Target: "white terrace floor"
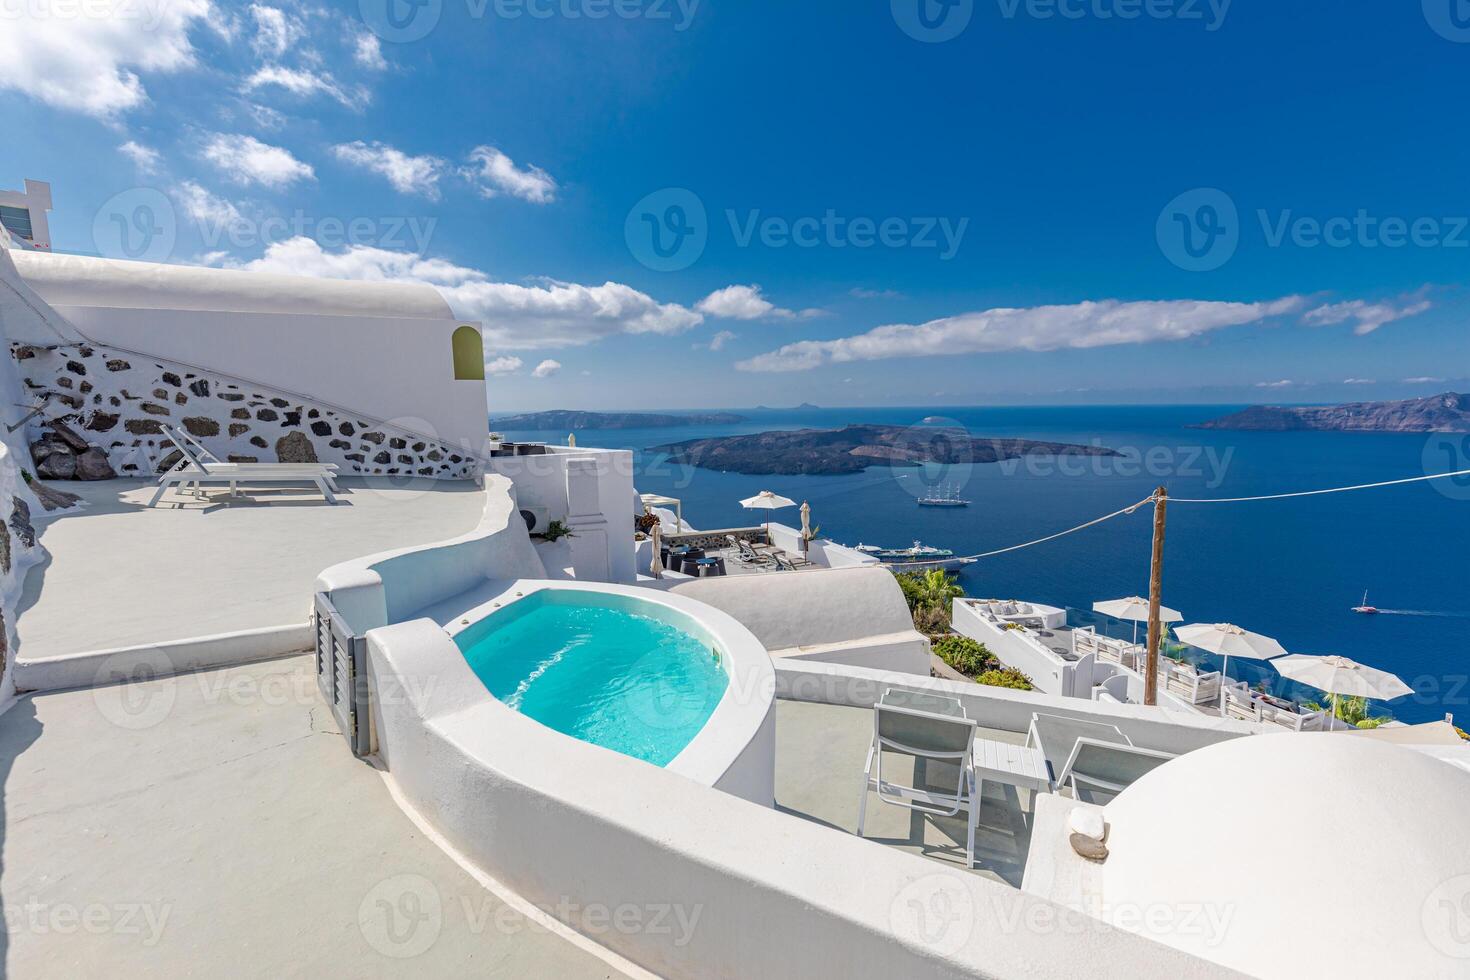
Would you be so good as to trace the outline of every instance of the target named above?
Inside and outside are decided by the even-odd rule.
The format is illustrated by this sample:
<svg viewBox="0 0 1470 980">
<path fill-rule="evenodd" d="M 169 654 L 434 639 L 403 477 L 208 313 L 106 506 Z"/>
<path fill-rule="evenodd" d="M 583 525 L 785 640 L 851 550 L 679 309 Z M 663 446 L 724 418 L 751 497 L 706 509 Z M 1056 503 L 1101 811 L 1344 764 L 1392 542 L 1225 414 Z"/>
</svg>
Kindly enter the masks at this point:
<svg viewBox="0 0 1470 980">
<path fill-rule="evenodd" d="M 849 834 L 856 832 L 862 773 L 873 730 L 873 712 L 869 709 L 782 700 L 777 702 L 776 809 Z M 1032 793 L 986 781 L 976 846 L 976 873 L 1020 888 L 1030 841 Z M 967 826 L 964 817 L 934 818 L 880 802 L 875 793 L 868 796 L 865 838 L 963 869 Z M 902 782 L 913 777 L 914 761 L 885 757 L 884 777 Z M 952 766 L 935 766 L 927 773 L 926 784 L 936 789 L 947 775 L 949 790 L 956 786 Z M 1022 734 L 981 728 L 980 737 L 1019 744 L 1025 740 Z"/>
<path fill-rule="evenodd" d="M 0 889 L 5 915 L 0 931 L 0 973 L 14 977 L 162 976 L 378 977 L 460 976 L 598 978 L 624 975 L 597 956 L 506 905 L 457 866 L 398 808 L 377 771 L 352 756 L 316 692 L 309 656 L 109 687 L 22 697 L 0 717 L 0 777 L 4 784 L 0 828 Z"/>
<path fill-rule="evenodd" d="M 316 574 L 330 565 L 367 554 L 449 538 L 472 530 L 483 512 L 484 496 L 471 482 L 395 486 L 382 478 L 340 478 L 343 492 L 336 507 L 326 505 L 315 490 L 260 491 L 249 487 L 250 496 L 227 500 L 224 489 L 207 489 L 207 502 L 170 493 L 159 508 L 146 508 L 154 484 L 132 479 L 65 485 L 88 502 L 84 509 L 46 518 L 37 528 L 51 559 L 28 572 L 18 623 L 19 656 L 27 660 L 186 639 L 204 635 L 306 623 Z"/>
</svg>

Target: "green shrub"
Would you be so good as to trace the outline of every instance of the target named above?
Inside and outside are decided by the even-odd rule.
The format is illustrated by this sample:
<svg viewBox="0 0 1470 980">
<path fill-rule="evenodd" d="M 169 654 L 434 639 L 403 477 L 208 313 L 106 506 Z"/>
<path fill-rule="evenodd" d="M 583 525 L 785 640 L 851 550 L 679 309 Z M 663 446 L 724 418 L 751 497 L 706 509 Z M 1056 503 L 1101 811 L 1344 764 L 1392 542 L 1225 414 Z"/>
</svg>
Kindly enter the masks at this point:
<svg viewBox="0 0 1470 980">
<path fill-rule="evenodd" d="M 1005 667 L 1004 668 L 987 670 L 979 674 L 975 679 L 979 684 L 1026 691 L 1033 690 L 1031 679 L 1015 668 Z"/>
<path fill-rule="evenodd" d="M 920 607 L 914 611 L 912 616 L 915 629 L 924 634 L 932 637 L 948 633 L 951 626 L 949 615 L 946 610 L 938 607 Z"/>
<path fill-rule="evenodd" d="M 966 676 L 973 677 L 999 665 L 994 656 L 985 645 L 968 637 L 950 634 L 933 642 L 933 650 L 944 662 Z"/>
</svg>

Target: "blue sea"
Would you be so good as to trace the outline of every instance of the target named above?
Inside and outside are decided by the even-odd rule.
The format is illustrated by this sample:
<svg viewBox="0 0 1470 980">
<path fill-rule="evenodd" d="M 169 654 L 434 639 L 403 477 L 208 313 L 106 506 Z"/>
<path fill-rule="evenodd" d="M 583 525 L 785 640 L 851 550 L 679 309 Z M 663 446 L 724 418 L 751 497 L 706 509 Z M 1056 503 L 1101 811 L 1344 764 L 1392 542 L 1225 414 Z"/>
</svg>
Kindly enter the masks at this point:
<svg viewBox="0 0 1470 980">
<path fill-rule="evenodd" d="M 747 526 L 760 521 L 737 502 L 765 488 L 809 504 L 823 536 L 844 544 L 908 545 L 916 540 L 963 554 L 980 553 L 1048 535 L 1141 500 L 1162 483 L 1174 498 L 1240 497 L 1367 483 L 1470 468 L 1470 441 L 1461 436 L 1295 432 L 1283 433 L 1212 431 L 1188 427 L 1241 407 L 1181 406 L 898 408 L 735 410 L 750 420 L 736 425 L 577 432 L 578 445 L 636 450 L 637 489 L 682 498 L 685 518 L 696 527 Z M 1470 721 L 1470 660 L 1465 646 L 1470 622 L 1470 479 L 1267 502 L 1206 505 L 1175 503 L 1168 510 L 1163 599 L 1192 622 L 1229 622 L 1276 637 L 1292 653 L 1338 653 L 1397 673 L 1418 692 L 1386 705 L 1399 720 L 1437 720 L 1448 712 Z M 1125 453 L 1122 458 L 1055 460 L 944 467 L 877 467 L 849 476 L 746 476 L 673 465 L 649 447 L 688 439 L 778 429 L 839 427 L 851 423 L 963 426 L 976 436 L 1015 437 L 1101 445 Z M 983 560 L 958 573 L 968 595 L 1028 600 L 1085 610 L 1096 600 L 1148 593 L 1152 507 L 1136 513 L 1037 547 Z M 1289 696 L 1314 697 L 1262 664 L 1232 659 L 1230 673 Z M 919 508 L 917 495 L 939 486 L 957 487 L 970 508 Z M 564 443 L 565 432 L 508 432 L 509 438 Z M 1380 616 L 1352 614 L 1366 589 Z M 800 520 L 794 510 L 773 515 L 791 525 Z M 1132 625 L 1111 624 L 1110 633 L 1128 636 Z"/>
</svg>

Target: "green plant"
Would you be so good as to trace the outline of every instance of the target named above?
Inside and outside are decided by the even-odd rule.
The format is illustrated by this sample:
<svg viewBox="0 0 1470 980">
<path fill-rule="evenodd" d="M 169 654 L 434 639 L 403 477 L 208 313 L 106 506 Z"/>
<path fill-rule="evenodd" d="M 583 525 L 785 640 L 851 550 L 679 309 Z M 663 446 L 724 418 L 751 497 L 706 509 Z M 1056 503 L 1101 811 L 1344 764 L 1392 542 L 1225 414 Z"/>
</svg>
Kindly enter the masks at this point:
<svg viewBox="0 0 1470 980">
<path fill-rule="evenodd" d="M 971 638 L 954 634 L 950 634 L 935 640 L 932 645 L 933 652 L 947 664 L 965 675 L 973 677 L 983 672 L 999 666 L 994 656 L 985 645 Z"/>
<path fill-rule="evenodd" d="M 563 521 L 555 520 L 549 523 L 546 528 L 539 536 L 548 542 L 554 542 L 564 537 L 571 537 L 575 536 Z"/>
<path fill-rule="evenodd" d="M 1017 669 L 1009 667 L 987 670 L 979 674 L 976 678 L 977 683 L 984 685 L 1027 691 L 1033 690 L 1033 685 L 1029 677 Z"/>
<path fill-rule="evenodd" d="M 1349 696 L 1338 698 L 1335 715 L 1337 719 L 1361 729 L 1375 729 L 1392 720 L 1392 715 L 1369 716 L 1369 702 L 1366 698 Z M 1303 706 L 1312 711 L 1330 710 L 1330 703 L 1325 705 L 1317 702 L 1305 702 Z"/>
<path fill-rule="evenodd" d="M 1462 740 L 1470 741 L 1470 734 L 1456 726 L 1455 729 L 1456 732 Z"/>
<path fill-rule="evenodd" d="M 949 628 L 949 613 L 952 600 L 964 595 L 964 589 L 958 585 L 956 577 L 940 568 L 924 572 L 909 572 L 895 573 L 906 601 L 914 617 L 916 628 L 926 631 L 920 624 L 921 619 L 926 623 L 939 623 L 942 619 L 942 631 Z"/>
<path fill-rule="evenodd" d="M 912 616 L 915 629 L 931 637 L 946 634 L 950 628 L 950 620 L 946 611 L 938 607 L 921 607 L 913 612 Z"/>
</svg>

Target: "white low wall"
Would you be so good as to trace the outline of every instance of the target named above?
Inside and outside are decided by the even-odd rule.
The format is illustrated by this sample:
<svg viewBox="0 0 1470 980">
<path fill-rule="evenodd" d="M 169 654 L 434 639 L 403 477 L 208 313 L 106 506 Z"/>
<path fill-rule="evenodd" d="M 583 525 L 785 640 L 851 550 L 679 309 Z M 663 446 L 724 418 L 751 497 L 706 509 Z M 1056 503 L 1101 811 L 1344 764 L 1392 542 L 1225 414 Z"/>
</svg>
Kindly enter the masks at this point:
<svg viewBox="0 0 1470 980">
<path fill-rule="evenodd" d="M 327 568 L 317 577 L 316 591 L 326 592 L 350 629 L 358 635 L 390 623 L 405 621 L 434 605 L 473 590 L 491 580 L 542 579 L 546 574 L 517 510 L 515 488 L 504 477 L 485 476 L 485 509 L 480 524 L 470 533 L 456 539 L 368 556 Z"/>
<path fill-rule="evenodd" d="M 930 646 L 926 637 L 914 630 L 908 608 L 894 576 L 885 568 L 851 568 L 847 569 L 727 576 L 692 580 L 672 586 L 671 591 L 722 609 L 751 630 L 774 658 L 810 660 L 929 675 Z"/>
<path fill-rule="evenodd" d="M 1106 703 L 1068 697 L 852 667 L 785 660 L 776 662 L 777 694 L 780 699 L 826 703 L 869 708 L 890 688 L 938 694 L 960 700 L 967 712 L 981 727 L 1020 733 L 1027 732 L 1033 713 L 1053 714 L 1116 725 L 1135 745 L 1179 755 L 1230 738 L 1280 730 L 1200 713 L 1178 714 L 1143 705 Z"/>
<path fill-rule="evenodd" d="M 804 555 L 814 564 L 829 568 L 849 568 L 882 565 L 877 558 L 823 539 L 818 539 L 808 542 L 804 551 L 799 529 L 772 522 L 769 528 L 771 543 L 791 554 Z"/>
<path fill-rule="evenodd" d="M 961 634 L 982 643 L 1005 664 L 1019 670 L 1028 676 L 1038 690 L 1052 695 L 1079 696 L 1075 689 L 1076 679 L 1075 665 L 1059 659 L 1036 638 L 1017 630 L 1006 630 L 989 621 L 982 612 L 963 600 L 957 599 L 952 602 L 951 626 Z M 1081 696 L 1090 696 L 1090 686 Z"/>
<path fill-rule="evenodd" d="M 1199 977 L 1219 975 L 1209 964 L 998 883 L 772 810 L 599 747 L 549 734 L 455 679 L 444 662 L 445 673 L 418 677 L 417 652 L 449 641 L 433 623 L 412 622 L 377 630 L 368 640 L 383 758 L 402 797 L 473 866 L 607 947 L 662 977 L 799 977 L 868 980 L 919 977 L 1023 978 L 1089 974 L 1105 962 L 1109 973 L 1145 976 Z M 635 909 L 666 924 L 659 928 L 609 929 L 605 912 Z"/>
<path fill-rule="evenodd" d="M 549 521 L 568 521 L 571 515 L 568 488 L 568 464 L 575 460 L 590 460 L 595 467 L 598 506 L 606 522 L 606 581 L 630 583 L 636 579 L 633 527 L 635 494 L 634 490 L 632 452 L 623 450 L 588 449 L 550 446 L 544 455 L 495 457 L 486 461 L 486 470 L 514 481 L 520 507 L 537 510 Z"/>
</svg>

